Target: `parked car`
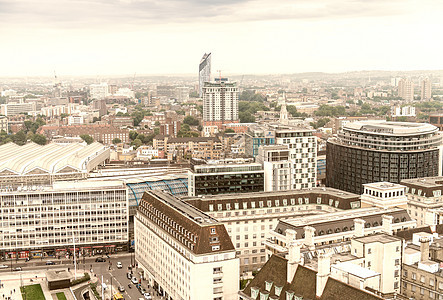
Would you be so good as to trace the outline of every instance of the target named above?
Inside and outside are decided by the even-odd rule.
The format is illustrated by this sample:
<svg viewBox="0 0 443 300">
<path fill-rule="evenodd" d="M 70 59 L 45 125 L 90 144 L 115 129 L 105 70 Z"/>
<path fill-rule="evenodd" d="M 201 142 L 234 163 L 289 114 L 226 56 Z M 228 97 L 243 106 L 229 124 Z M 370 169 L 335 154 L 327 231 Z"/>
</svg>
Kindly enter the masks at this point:
<svg viewBox="0 0 443 300">
<path fill-rule="evenodd" d="M 52 261 L 46 261 L 46 265 L 54 265 L 56 264 Z"/>
<path fill-rule="evenodd" d="M 150 294 L 151 293 L 145 293 L 143 294 L 145 299 L 147 300 L 151 300 L 152 298 Z"/>
<path fill-rule="evenodd" d="M 118 289 L 119 292 L 125 292 L 125 288 L 123 286 L 119 286 Z"/>
<path fill-rule="evenodd" d="M 117 268 L 121 269 L 122 267 L 122 263 L 121 262 L 117 262 L 116 267 L 117 265 Z"/>
<path fill-rule="evenodd" d="M 22 268 L 20 267 L 16 267 L 11 270 L 15 271 L 22 271 Z"/>
<path fill-rule="evenodd" d="M 128 272 L 127 274 L 127 278 L 130 279 L 132 279 L 132 274 Z"/>
<path fill-rule="evenodd" d="M 132 277 L 131 281 L 133 284 L 137 284 L 138 282 L 137 278 L 136 277 Z"/>
<path fill-rule="evenodd" d="M 0 269 L 10 268 L 8 267 L 10 266 L 5 265 L 1 264 L 3 265 L 0 265 Z"/>
<path fill-rule="evenodd" d="M 106 262 L 106 259 L 102 257 L 99 257 L 95 259 L 95 262 Z"/>
</svg>

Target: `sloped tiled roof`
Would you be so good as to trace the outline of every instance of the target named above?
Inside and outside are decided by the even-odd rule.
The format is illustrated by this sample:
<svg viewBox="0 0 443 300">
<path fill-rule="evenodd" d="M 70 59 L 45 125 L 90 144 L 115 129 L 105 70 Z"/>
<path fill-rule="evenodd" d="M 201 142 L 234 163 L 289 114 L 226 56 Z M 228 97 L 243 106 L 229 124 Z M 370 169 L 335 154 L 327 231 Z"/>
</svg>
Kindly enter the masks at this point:
<svg viewBox="0 0 443 300">
<path fill-rule="evenodd" d="M 430 227 L 428 226 L 425 227 L 413 228 L 412 229 L 402 230 L 394 233 L 395 235 L 408 241 L 412 240 L 414 232 L 415 233 L 421 232 L 432 233 L 432 231 Z"/>
<path fill-rule="evenodd" d="M 151 190 L 145 193 L 138 207 L 138 212 L 149 219 L 159 227 L 166 231 L 175 239 L 185 247 L 196 254 L 217 253 L 217 252 L 234 251 L 235 249 L 224 225 L 192 206 L 164 192 Z M 211 241 L 211 237 L 217 237 L 217 241 Z M 213 250 L 212 246 L 219 246 L 218 250 Z"/>
<path fill-rule="evenodd" d="M 329 277 L 322 295 L 320 298 L 316 297 L 316 277 L 317 271 L 304 266 L 298 265 L 294 276 L 290 284 L 287 281 L 287 259 L 274 254 L 265 264 L 258 273 L 249 283 L 244 290 L 238 294 L 251 298 L 251 289 L 258 288 L 260 293 L 269 293 L 269 299 L 287 300 L 286 293 L 290 292 L 304 299 L 335 300 L 377 300 L 384 299 L 368 292 L 351 286 L 342 282 Z M 278 297 L 275 293 L 275 286 L 283 287 Z M 268 292 L 266 289 L 266 282 L 272 282 L 272 287 Z M 260 299 L 260 295 L 256 299 Z"/>
<path fill-rule="evenodd" d="M 355 300 L 375 300 L 384 299 L 360 289 L 354 287 L 332 278 L 328 278 L 324 291 L 320 299 L 323 300 Z"/>
<path fill-rule="evenodd" d="M 246 287 L 243 292 L 248 295 L 251 295 L 251 287 L 258 287 L 260 290 L 260 292 L 266 291 L 265 286 L 267 280 L 273 282 L 272 287 L 270 291 L 270 296 L 275 296 L 275 286 L 279 286 L 283 287 L 287 286 L 287 259 L 276 255 L 273 255 L 265 264 L 258 273 Z"/>
</svg>

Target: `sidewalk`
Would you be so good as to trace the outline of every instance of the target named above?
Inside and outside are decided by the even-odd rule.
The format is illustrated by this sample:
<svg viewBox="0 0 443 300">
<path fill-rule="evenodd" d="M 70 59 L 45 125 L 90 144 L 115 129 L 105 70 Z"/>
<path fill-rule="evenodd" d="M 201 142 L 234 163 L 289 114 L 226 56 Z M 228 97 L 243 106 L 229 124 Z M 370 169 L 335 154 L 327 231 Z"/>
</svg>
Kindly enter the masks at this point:
<svg viewBox="0 0 443 300">
<path fill-rule="evenodd" d="M 46 299 L 52 299 L 51 294 L 47 286 L 45 272 L 39 271 L 23 271 L 15 273 L 4 273 L 0 274 L 0 280 L 4 287 L 0 289 L 0 294 L 7 296 L 11 296 L 11 298 L 15 300 L 22 299 L 20 288 L 21 285 L 25 285 L 40 284 L 43 292 Z"/>
</svg>

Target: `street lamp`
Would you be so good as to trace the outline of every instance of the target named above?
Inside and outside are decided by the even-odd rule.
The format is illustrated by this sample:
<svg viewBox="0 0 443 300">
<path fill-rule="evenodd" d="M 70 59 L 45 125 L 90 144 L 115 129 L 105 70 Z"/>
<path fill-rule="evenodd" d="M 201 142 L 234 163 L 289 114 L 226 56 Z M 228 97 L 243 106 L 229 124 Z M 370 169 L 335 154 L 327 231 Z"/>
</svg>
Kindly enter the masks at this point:
<svg viewBox="0 0 443 300">
<path fill-rule="evenodd" d="M 74 280 L 76 280 L 76 272 L 77 268 L 76 259 L 76 252 L 75 241 L 74 232 L 72 232 L 73 241 L 74 255 Z"/>
</svg>

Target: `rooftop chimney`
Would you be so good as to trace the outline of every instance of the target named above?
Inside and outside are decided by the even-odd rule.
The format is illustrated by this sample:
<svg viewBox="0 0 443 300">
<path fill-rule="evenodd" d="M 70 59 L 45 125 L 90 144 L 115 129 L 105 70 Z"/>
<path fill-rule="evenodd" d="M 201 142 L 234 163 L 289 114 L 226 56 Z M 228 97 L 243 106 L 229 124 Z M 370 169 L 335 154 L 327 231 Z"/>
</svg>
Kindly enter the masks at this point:
<svg viewBox="0 0 443 300">
<path fill-rule="evenodd" d="M 360 237 L 364 236 L 364 225 L 366 221 L 362 219 L 356 218 L 358 219 L 354 219 L 354 233 L 356 237 Z"/>
<path fill-rule="evenodd" d="M 332 253 L 320 253 L 318 257 L 318 268 L 316 278 L 316 296 L 319 297 L 322 295 L 330 273 L 331 259 Z"/>
<path fill-rule="evenodd" d="M 286 244 L 288 251 L 288 261 L 287 278 L 287 282 L 292 282 L 292 280 L 295 274 L 297 267 L 301 262 L 301 255 L 300 251 L 302 244 L 302 242 L 296 240 L 296 232 L 293 230 L 286 230 L 286 237 L 290 236 L 291 240 L 288 239 Z"/>
<path fill-rule="evenodd" d="M 421 260 L 419 261 L 428 261 L 429 259 L 429 243 L 430 239 L 427 237 L 424 237 L 420 238 L 420 244 Z"/>
<path fill-rule="evenodd" d="M 394 234 L 393 233 L 392 229 L 393 219 L 394 217 L 390 215 L 382 215 L 382 231 L 387 234 L 390 235 Z"/>
<path fill-rule="evenodd" d="M 314 238 L 315 228 L 310 226 L 305 226 L 304 229 L 305 236 L 304 239 L 304 244 L 311 250 L 315 248 L 314 242 Z"/>
</svg>

